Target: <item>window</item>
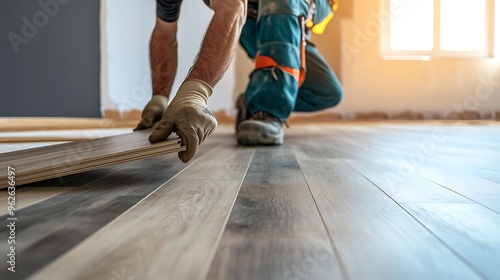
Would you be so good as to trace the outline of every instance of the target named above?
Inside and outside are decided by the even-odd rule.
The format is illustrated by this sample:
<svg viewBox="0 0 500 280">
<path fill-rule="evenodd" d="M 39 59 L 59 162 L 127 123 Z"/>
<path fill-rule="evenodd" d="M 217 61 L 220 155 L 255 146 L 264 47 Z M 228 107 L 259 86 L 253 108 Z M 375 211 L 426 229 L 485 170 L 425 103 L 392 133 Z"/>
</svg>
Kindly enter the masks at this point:
<svg viewBox="0 0 500 280">
<path fill-rule="evenodd" d="M 485 57 L 500 56 L 500 0 L 382 0 L 382 13 L 389 14 L 389 22 L 383 30 L 381 40 L 381 48 L 383 56 L 400 57 L 410 57 L 414 59 L 428 59 L 438 57 Z M 499 19 L 495 21 L 495 15 Z"/>
</svg>

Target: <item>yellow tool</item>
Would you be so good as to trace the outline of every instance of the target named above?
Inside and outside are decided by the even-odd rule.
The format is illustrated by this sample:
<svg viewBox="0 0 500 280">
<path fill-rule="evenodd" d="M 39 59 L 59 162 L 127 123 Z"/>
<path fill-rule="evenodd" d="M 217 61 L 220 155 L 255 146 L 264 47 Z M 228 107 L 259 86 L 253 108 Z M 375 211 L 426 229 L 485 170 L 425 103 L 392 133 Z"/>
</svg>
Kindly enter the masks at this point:
<svg viewBox="0 0 500 280">
<path fill-rule="evenodd" d="M 320 22 L 315 24 L 312 19 L 313 18 L 308 19 L 306 23 L 306 27 L 311 28 L 312 32 L 319 35 L 319 34 L 323 34 L 326 27 L 330 21 L 333 17 L 338 8 L 338 0 L 333 0 L 332 3 L 332 12 L 324 19 Z"/>
</svg>

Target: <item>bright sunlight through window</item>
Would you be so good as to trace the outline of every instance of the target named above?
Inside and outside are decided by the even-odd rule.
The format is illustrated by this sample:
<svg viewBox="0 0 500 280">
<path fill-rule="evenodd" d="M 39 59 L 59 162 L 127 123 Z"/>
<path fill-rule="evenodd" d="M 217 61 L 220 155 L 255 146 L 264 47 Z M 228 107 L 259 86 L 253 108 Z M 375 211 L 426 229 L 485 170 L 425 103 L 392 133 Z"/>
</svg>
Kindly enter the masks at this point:
<svg viewBox="0 0 500 280">
<path fill-rule="evenodd" d="M 433 46 L 434 6 L 434 0 L 422 0 L 418 1 L 408 0 L 397 0 L 397 4 L 392 1 L 391 6 L 390 46 L 392 50 L 413 50 L 417 51 L 428 50 L 432 50 Z"/>
<path fill-rule="evenodd" d="M 411 59 L 428 59 L 434 57 L 461 57 L 480 58 L 496 56 L 500 58 L 500 0 L 383 0 L 382 13 L 390 13 L 390 23 L 383 28 L 381 44 L 382 54 L 386 56 L 407 57 Z"/>
<path fill-rule="evenodd" d="M 441 49 L 449 51 L 479 51 L 484 49 L 486 44 L 486 34 L 487 34 L 485 18 L 486 12 L 486 0 L 441 0 Z"/>
</svg>

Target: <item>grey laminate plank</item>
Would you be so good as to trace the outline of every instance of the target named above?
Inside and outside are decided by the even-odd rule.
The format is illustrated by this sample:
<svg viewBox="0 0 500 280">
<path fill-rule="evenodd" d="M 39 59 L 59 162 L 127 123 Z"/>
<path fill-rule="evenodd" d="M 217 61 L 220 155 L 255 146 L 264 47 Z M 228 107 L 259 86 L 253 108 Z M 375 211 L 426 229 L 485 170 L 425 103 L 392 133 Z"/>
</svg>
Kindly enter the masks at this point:
<svg viewBox="0 0 500 280">
<path fill-rule="evenodd" d="M 403 207 L 409 211 L 414 217 L 463 258 L 489 279 L 500 279 L 500 215 L 493 212 L 479 205 L 444 203 L 402 203 Z"/>
<path fill-rule="evenodd" d="M 137 132 L 115 136 L 105 137 L 98 139 L 74 142 L 7 153 L 1 155 L 0 167 L 2 171 L 0 175 L 0 188 L 7 188 L 7 166 L 15 167 L 17 184 L 22 184 L 44 179 L 53 178 L 99 168 L 105 166 L 139 159 L 150 156 L 154 156 L 164 153 L 175 152 L 180 149 L 179 139 L 170 140 L 152 144 L 146 139 L 151 131 L 137 131 Z M 82 169 L 84 165 L 86 169 Z"/>
<path fill-rule="evenodd" d="M 85 141 L 70 142 L 48 146 L 31 148 L 23 150 L 4 153 L 2 155 L 2 160 L 0 163 L 4 164 L 21 159 L 35 159 L 42 158 L 48 155 L 59 154 L 63 154 L 70 151 L 69 155 L 74 156 L 79 154 L 83 154 L 92 153 L 93 149 L 97 148 L 100 149 L 107 149 L 115 152 L 128 151 L 130 148 L 143 147 L 144 141 L 152 131 L 148 130 L 143 130 L 127 134 L 106 137 Z"/>
<path fill-rule="evenodd" d="M 60 186 L 69 187 L 77 187 L 82 186 L 100 178 L 104 177 L 112 172 L 117 171 L 121 169 L 128 164 L 126 163 L 116 165 L 98 169 L 60 177 L 35 182 L 26 184 L 17 188 L 48 187 L 62 187 Z"/>
<path fill-rule="evenodd" d="M 332 239 L 346 268 L 349 277 L 355 279 L 481 279 L 480 275 L 464 263 L 443 244 L 409 215 L 406 211 L 350 166 L 342 160 L 328 159 L 299 159 L 299 163 Z"/>
<path fill-rule="evenodd" d="M 425 165 L 426 169 L 442 170 L 455 173 L 464 174 L 468 174 L 495 182 L 500 184 L 500 157 L 497 158 L 496 161 L 492 160 L 490 155 L 486 158 L 480 157 L 476 154 L 473 156 L 468 156 L 464 153 L 460 154 L 463 160 L 457 160 L 457 154 L 454 156 L 443 156 L 439 155 L 431 158 Z"/>
<path fill-rule="evenodd" d="M 182 148 L 175 147 L 171 148 L 163 148 L 158 152 L 151 151 L 141 152 L 137 152 L 130 155 L 123 156 L 116 156 L 104 158 L 83 162 L 69 163 L 57 168 L 52 168 L 45 170 L 35 171 L 32 173 L 20 175 L 19 177 L 16 173 L 16 185 L 22 185 L 31 182 L 35 182 L 39 180 L 44 180 L 57 177 L 61 177 L 69 175 L 93 170 L 109 166 L 147 158 L 180 151 Z"/>
<path fill-rule="evenodd" d="M 343 279 L 340 265 L 333 251 L 320 216 L 294 155 L 291 149 L 284 147 L 271 148 L 259 147 L 256 152 L 242 185 L 208 274 L 207 279 Z"/>
<path fill-rule="evenodd" d="M 235 170 L 222 169 L 217 172 L 239 173 L 240 179 L 187 180 L 183 179 L 175 179 L 164 185 L 120 217 L 34 276 L 34 279 L 111 279 L 115 277 L 133 277 L 141 279 L 198 279 L 203 273 L 206 265 L 210 262 L 246 170 L 241 170 L 237 164 Z M 240 162 L 249 164 L 253 153 L 243 149 L 226 150 L 222 156 L 214 160 L 209 153 L 198 161 L 208 160 L 221 165 L 230 152 L 239 155 Z"/>
<path fill-rule="evenodd" d="M 234 142 L 229 144 L 226 140 L 226 144 L 218 147 L 207 152 L 203 159 L 192 163 L 192 165 L 177 176 L 177 179 L 241 179 L 244 175 L 248 167 L 248 162 L 241 159 L 246 159 L 254 153 L 254 149 L 238 147 Z"/>
<path fill-rule="evenodd" d="M 430 168 L 419 168 L 416 173 L 432 181 L 458 193 L 500 214 L 500 184 L 471 174 L 452 173 L 446 170 L 434 170 Z"/>
<path fill-rule="evenodd" d="M 320 158 L 324 157 L 333 158 L 352 158 L 356 156 L 351 153 L 352 149 L 341 137 L 336 138 L 328 135 L 316 134 L 312 134 L 307 130 L 307 135 L 311 136 L 314 135 L 313 137 L 304 137 L 304 135 L 292 135 L 287 138 L 288 145 L 294 149 L 297 158 Z M 307 150 L 300 149 L 300 147 L 307 147 Z"/>
<path fill-rule="evenodd" d="M 419 176 L 415 173 L 411 174 L 405 173 L 401 170 L 393 162 L 381 159 L 368 158 L 364 160 L 344 160 L 350 165 L 360 172 L 364 176 L 393 199 L 398 202 L 437 202 L 460 203 L 474 203 L 473 201 L 442 186 Z"/>
<path fill-rule="evenodd" d="M 0 143 L 0 154 L 4 154 L 8 152 L 12 152 L 22 150 L 31 149 L 39 147 L 45 147 L 57 144 L 61 144 L 65 142 L 33 142 L 31 143 Z"/>
<path fill-rule="evenodd" d="M 20 241 L 16 248 L 19 266 L 14 279 L 24 279 L 68 251 L 88 237 L 126 211 L 183 169 L 185 165 L 177 159 L 176 155 L 171 154 L 126 164 L 118 170 L 82 186 L 74 188 L 46 200 L 41 203 L 33 204 L 17 212 L 18 224 L 16 231 L 16 238 Z M 12 277 L 6 269 L 5 254 L 0 259 L 0 279 L 9 279 L 3 277 Z M 0 227 L 0 251 L 5 251 L 7 232 L 7 227 Z M 5 220 L 5 216 L 0 217 Z"/>
<path fill-rule="evenodd" d="M 15 190 L 15 207 L 17 211 L 28 206 L 45 200 L 51 197 L 61 193 L 72 188 L 69 187 L 42 187 L 36 188 L 31 187 L 27 188 L 19 188 Z M 6 190 L 0 190 L 0 200 L 5 207 L 0 207 L 0 216 L 6 215 L 7 211 L 7 200 L 9 196 Z"/>
</svg>

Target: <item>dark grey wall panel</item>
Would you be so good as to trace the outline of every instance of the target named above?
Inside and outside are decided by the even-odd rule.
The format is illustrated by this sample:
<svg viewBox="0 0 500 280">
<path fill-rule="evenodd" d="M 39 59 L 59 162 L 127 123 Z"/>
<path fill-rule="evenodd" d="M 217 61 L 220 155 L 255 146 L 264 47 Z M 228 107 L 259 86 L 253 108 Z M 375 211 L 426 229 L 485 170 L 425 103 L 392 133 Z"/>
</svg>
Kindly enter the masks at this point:
<svg viewBox="0 0 500 280">
<path fill-rule="evenodd" d="M 100 103 L 99 98 L 100 84 L 99 15 L 100 0 L 0 0 L 0 116 L 57 116 L 80 117 L 100 117 Z"/>
</svg>

